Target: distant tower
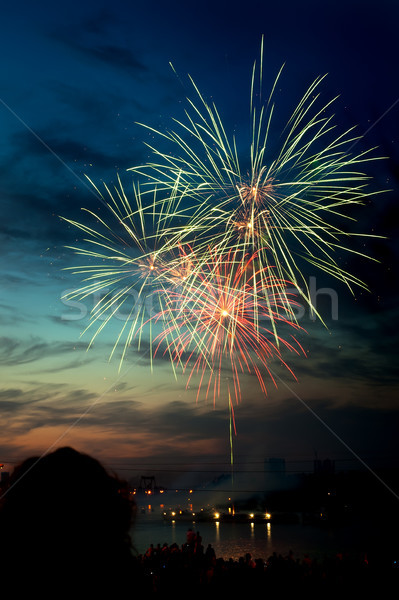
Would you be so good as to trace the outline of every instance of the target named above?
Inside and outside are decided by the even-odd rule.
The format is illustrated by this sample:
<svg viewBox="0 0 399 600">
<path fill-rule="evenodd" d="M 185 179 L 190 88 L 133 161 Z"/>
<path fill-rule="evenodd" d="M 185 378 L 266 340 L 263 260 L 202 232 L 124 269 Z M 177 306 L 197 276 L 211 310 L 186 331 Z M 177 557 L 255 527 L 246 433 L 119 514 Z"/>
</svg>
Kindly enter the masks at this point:
<svg viewBox="0 0 399 600">
<path fill-rule="evenodd" d="M 143 492 L 148 495 L 150 495 L 154 493 L 156 488 L 155 481 L 155 477 L 153 476 L 141 476 L 139 488 L 139 491 Z"/>
</svg>

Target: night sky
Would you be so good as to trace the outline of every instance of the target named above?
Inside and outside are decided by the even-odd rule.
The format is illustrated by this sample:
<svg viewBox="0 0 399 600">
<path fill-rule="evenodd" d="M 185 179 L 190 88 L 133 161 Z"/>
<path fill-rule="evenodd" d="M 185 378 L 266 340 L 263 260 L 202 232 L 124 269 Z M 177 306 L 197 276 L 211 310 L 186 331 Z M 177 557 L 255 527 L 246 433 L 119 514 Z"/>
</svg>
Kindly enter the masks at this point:
<svg viewBox="0 0 399 600">
<path fill-rule="evenodd" d="M 317 299 L 327 327 L 305 315 L 301 324 L 308 331 L 301 339 L 308 357 L 290 357 L 297 381 L 277 367 L 278 389 L 268 383 L 268 398 L 263 397 L 253 377 L 243 377 L 243 398 L 236 410 L 237 434 L 233 443 L 237 468 L 250 472 L 246 485 L 257 487 L 254 471 L 262 470 L 265 457 L 285 457 L 288 471 L 311 469 L 314 457 L 334 459 L 339 468 L 373 468 L 397 465 L 399 412 L 397 388 L 398 258 L 399 98 L 397 29 L 399 8 L 394 0 L 330 2 L 221 2 L 142 2 L 91 0 L 58 4 L 39 0 L 2 4 L 0 31 L 0 171 L 2 279 L 0 305 L 2 375 L 0 397 L 1 424 L 0 459 L 8 468 L 21 459 L 65 444 L 90 453 L 126 475 L 154 473 L 160 483 L 182 485 L 193 464 L 200 481 L 208 481 L 230 466 L 229 417 L 226 401 L 197 401 L 194 386 L 186 390 L 184 377 L 176 381 L 167 361 L 157 360 L 151 373 L 148 357 L 132 353 L 118 374 L 118 360 L 108 361 L 115 333 L 114 323 L 106 327 L 88 352 L 89 336 L 80 335 L 88 323 L 90 300 L 79 310 L 66 306 L 60 297 L 81 282 L 67 268 L 78 260 L 66 246 L 75 243 L 79 233 L 59 217 L 83 220 L 81 208 L 97 209 L 100 203 L 84 175 L 99 184 L 116 182 L 117 173 L 128 187 L 132 179 L 127 169 L 149 161 L 149 134 L 138 122 L 161 130 L 171 126 L 173 118 L 181 118 L 191 89 L 187 75 L 191 75 L 206 98 L 215 102 L 228 130 L 236 133 L 244 153 L 252 63 L 259 57 L 260 39 L 264 35 L 264 86 L 271 85 L 281 65 L 285 64 L 277 95 L 278 114 L 287 116 L 310 83 L 319 75 L 328 74 L 321 87 L 326 99 L 340 95 L 334 105 L 337 123 L 345 129 L 355 124 L 364 137 L 358 149 L 378 146 L 377 155 L 387 157 L 366 167 L 374 190 L 385 190 L 356 211 L 354 231 L 387 237 L 364 240 L 361 250 L 380 262 L 342 255 L 342 265 L 369 284 L 370 293 L 357 289 L 355 295 L 324 274 L 315 273 L 318 288 L 332 287 L 338 299 L 337 319 L 326 296 Z"/>
</svg>

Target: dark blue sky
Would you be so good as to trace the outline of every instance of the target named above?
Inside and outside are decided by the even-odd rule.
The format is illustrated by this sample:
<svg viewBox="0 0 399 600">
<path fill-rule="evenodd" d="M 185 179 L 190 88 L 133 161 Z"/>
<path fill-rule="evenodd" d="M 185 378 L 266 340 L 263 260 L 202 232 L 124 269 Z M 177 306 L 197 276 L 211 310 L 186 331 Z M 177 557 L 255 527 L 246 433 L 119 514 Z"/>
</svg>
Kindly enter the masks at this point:
<svg viewBox="0 0 399 600">
<path fill-rule="evenodd" d="M 266 400 L 250 392 L 237 410 L 237 455 L 244 461 L 272 455 L 311 460 L 315 453 L 340 459 L 384 460 L 397 452 L 396 434 L 398 422 L 397 384 L 398 260 L 399 97 L 397 32 L 399 8 L 395 1 L 367 2 L 152 2 L 141 3 L 118 1 L 61 4 L 41 1 L 3 4 L 0 28 L 0 185 L 1 209 L 0 236 L 3 259 L 1 314 L 3 369 L 0 405 L 5 431 L 0 449 L 5 463 L 65 442 L 94 453 L 109 462 L 138 459 L 162 462 L 165 453 L 172 457 L 187 449 L 187 456 L 194 461 L 207 457 L 224 462 L 229 458 L 227 408 L 196 405 L 194 397 L 170 377 L 167 365 L 159 364 L 151 376 L 146 364 L 138 365 L 119 379 L 116 364 L 106 362 L 113 333 L 111 327 L 90 353 L 86 353 L 88 339 L 79 337 L 88 317 L 73 321 L 62 320 L 66 309 L 60 296 L 78 283 L 63 269 L 76 259 L 65 247 L 77 236 L 58 216 L 81 220 L 81 207 L 95 208 L 99 203 L 84 175 L 110 184 L 118 174 L 129 183 L 128 168 L 148 161 L 148 133 L 137 122 L 162 129 L 184 114 L 185 97 L 192 93 L 187 74 L 192 76 L 206 98 L 215 101 L 227 129 L 235 132 L 243 149 L 248 126 L 250 74 L 264 34 L 264 87 L 270 87 L 282 63 L 286 63 L 277 93 L 276 136 L 280 125 L 310 83 L 319 75 L 328 74 L 322 85 L 323 98 L 340 97 L 335 104 L 336 121 L 344 129 L 356 124 L 363 137 L 358 149 L 377 145 L 385 160 L 369 164 L 375 188 L 392 190 L 368 202 L 357 214 L 359 231 L 387 236 L 386 240 L 366 240 L 366 252 L 382 262 L 353 260 L 347 265 L 370 285 L 371 294 L 359 293 L 354 297 L 323 276 L 318 286 L 333 286 L 339 297 L 339 320 L 330 319 L 328 302 L 324 307 L 329 331 L 318 323 L 306 322 L 308 359 L 294 362 L 298 383 L 281 384 Z"/>
</svg>

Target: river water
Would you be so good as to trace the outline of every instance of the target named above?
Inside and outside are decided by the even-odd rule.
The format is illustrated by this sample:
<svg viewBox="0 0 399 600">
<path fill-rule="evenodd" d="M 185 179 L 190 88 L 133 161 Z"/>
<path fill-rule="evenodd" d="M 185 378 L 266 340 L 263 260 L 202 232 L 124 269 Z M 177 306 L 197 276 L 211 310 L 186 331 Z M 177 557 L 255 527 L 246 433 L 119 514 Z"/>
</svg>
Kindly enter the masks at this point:
<svg viewBox="0 0 399 600">
<path fill-rule="evenodd" d="M 176 544 L 180 546 L 185 543 L 188 527 L 200 532 L 204 549 L 210 542 L 215 550 L 216 556 L 235 560 L 249 552 L 253 558 L 267 558 L 274 552 L 284 556 L 291 550 L 298 559 L 308 554 L 313 558 L 321 559 L 326 556 L 333 556 L 338 552 L 354 556 L 368 551 L 375 534 L 373 523 L 332 528 L 326 525 L 318 526 L 297 524 L 267 523 L 227 523 L 203 522 L 199 523 L 183 521 L 177 522 L 163 521 L 161 513 L 138 515 L 132 531 L 133 545 L 139 553 L 144 553 L 151 544 Z"/>
</svg>

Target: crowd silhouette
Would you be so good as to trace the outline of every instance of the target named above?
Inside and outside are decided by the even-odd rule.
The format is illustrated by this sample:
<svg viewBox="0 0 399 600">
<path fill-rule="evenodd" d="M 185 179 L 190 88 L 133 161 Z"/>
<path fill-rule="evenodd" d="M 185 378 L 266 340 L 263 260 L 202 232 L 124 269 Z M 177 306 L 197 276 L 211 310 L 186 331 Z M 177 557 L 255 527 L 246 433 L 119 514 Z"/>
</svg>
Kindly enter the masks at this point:
<svg viewBox="0 0 399 600">
<path fill-rule="evenodd" d="M 137 556 L 138 570 L 144 583 L 144 590 L 147 595 L 164 595 L 168 593 L 177 594 L 182 597 L 188 589 L 201 595 L 210 593 L 214 597 L 226 597 L 229 593 L 233 597 L 250 592 L 258 597 L 275 594 L 282 598 L 291 597 L 295 594 L 306 594 L 306 598 L 336 598 L 340 592 L 353 592 L 355 598 L 373 591 L 381 593 L 396 581 L 396 573 L 393 569 L 381 568 L 381 564 L 371 564 L 366 554 L 361 554 L 356 558 L 339 553 L 333 556 L 326 556 L 321 560 L 306 554 L 302 557 L 296 557 L 291 550 L 285 555 L 274 553 L 266 558 L 254 558 L 249 552 L 237 559 L 218 557 L 212 545 L 208 544 L 206 548 L 201 544 L 187 541 L 180 546 L 176 544 L 151 544 L 146 552 Z"/>
<path fill-rule="evenodd" d="M 373 589 L 379 594 L 396 582 L 399 569 L 363 554 L 355 558 L 341 554 L 321 560 L 305 555 L 297 558 L 290 550 L 285 556 L 275 553 L 266 558 L 252 557 L 249 553 L 237 559 L 219 557 L 210 543 L 203 542 L 200 532 L 188 529 L 186 539 L 180 544 L 150 544 L 145 553 L 138 553 L 130 536 L 135 516 L 135 506 L 128 493 L 126 484 L 114 475 L 110 475 L 98 460 L 66 446 L 44 456 L 29 458 L 16 468 L 2 492 L 0 507 L 0 557 L 3 579 L 11 583 L 14 597 L 36 596 L 40 598 L 135 598 L 143 594 L 151 597 L 170 593 L 175 597 L 196 597 L 205 593 L 217 596 L 231 594 L 235 597 L 249 592 L 262 596 L 275 593 L 284 598 L 300 592 L 315 598 L 335 597 L 344 590 L 352 590 L 356 597 Z"/>
</svg>

